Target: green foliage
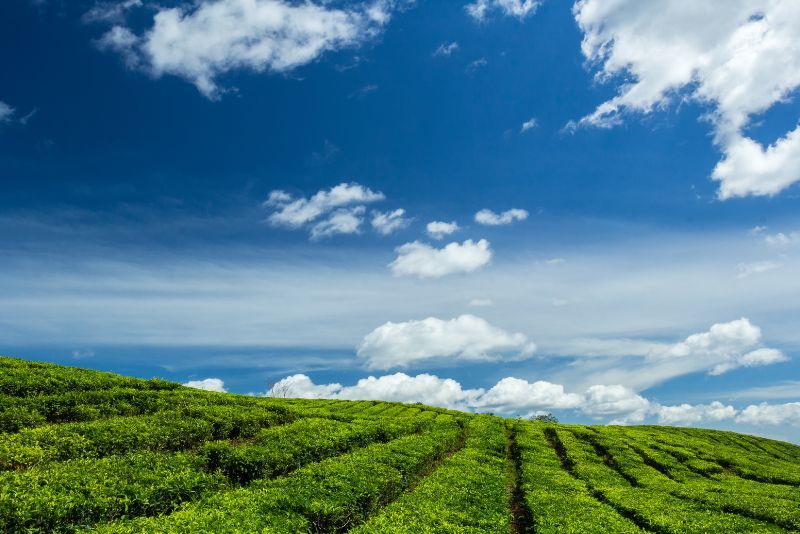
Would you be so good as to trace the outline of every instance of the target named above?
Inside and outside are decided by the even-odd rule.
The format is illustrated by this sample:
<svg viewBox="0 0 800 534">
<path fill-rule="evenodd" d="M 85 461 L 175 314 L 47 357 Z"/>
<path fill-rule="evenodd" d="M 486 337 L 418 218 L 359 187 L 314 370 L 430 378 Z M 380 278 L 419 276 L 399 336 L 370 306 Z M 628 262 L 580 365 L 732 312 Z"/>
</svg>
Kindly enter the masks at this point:
<svg viewBox="0 0 800 534">
<path fill-rule="evenodd" d="M 362 521 L 403 491 L 428 467 L 449 450 L 457 445 L 461 431 L 458 424 L 441 424 L 428 431 L 399 438 L 384 444 L 375 444 L 343 455 L 306 466 L 286 476 L 272 480 L 257 481 L 247 487 L 213 495 L 167 516 L 106 524 L 98 528 L 100 532 L 272 532 L 339 532 Z"/>
<path fill-rule="evenodd" d="M 557 424 L 553 417 L 529 422 L 400 403 L 253 397 L 194 390 L 161 380 L 146 380 L 0 357 L 0 532 L 179 532 L 296 533 L 300 532 L 421 533 L 535 532 L 539 533 L 662 532 L 767 532 L 800 531 L 800 446 L 727 432 L 661 427 L 593 427 Z"/>
<path fill-rule="evenodd" d="M 180 502 L 196 499 L 225 485 L 225 479 L 219 474 L 203 472 L 198 457 L 183 454 L 135 453 L 130 455 L 93 460 L 76 460 L 46 464 L 24 471 L 0 473 L 0 532 L 69 530 L 105 519 L 157 514 L 171 511 Z"/>
<path fill-rule="evenodd" d="M 558 419 L 551 413 L 544 414 L 538 415 L 532 417 L 531 420 L 546 423 L 559 423 Z"/>
<path fill-rule="evenodd" d="M 471 420 L 464 448 L 448 458 L 413 490 L 386 507 L 380 513 L 352 532 L 359 534 L 392 532 L 405 533 L 470 532 L 505 533 L 509 532 L 510 518 L 507 488 L 506 441 L 502 419 L 485 416 L 478 416 Z"/>
</svg>

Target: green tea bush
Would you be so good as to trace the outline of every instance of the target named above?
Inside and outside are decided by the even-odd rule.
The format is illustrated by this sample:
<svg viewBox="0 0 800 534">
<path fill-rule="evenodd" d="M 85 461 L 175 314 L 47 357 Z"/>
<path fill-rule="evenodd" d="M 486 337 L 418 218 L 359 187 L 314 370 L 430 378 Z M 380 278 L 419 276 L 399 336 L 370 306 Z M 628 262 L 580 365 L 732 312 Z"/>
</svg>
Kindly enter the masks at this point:
<svg viewBox="0 0 800 534">
<path fill-rule="evenodd" d="M 488 416 L 480 416 L 472 419 L 467 430 L 468 434 L 464 448 L 445 460 L 431 475 L 423 479 L 418 486 L 383 509 L 380 513 L 352 532 L 360 534 L 392 532 L 405 533 L 466 532 L 508 533 L 510 526 L 510 516 L 507 487 L 506 440 L 504 434 L 504 425 L 501 419 Z"/>
<path fill-rule="evenodd" d="M 46 464 L 26 471 L 0 473 L 0 531 L 6 532 L 70 530 L 102 520 L 160 514 L 170 511 L 183 501 L 195 500 L 226 485 L 224 479 L 220 474 L 203 472 L 198 457 L 183 454 L 135 453 L 124 456 L 114 456 L 97 460 L 77 460 Z"/>
<path fill-rule="evenodd" d="M 162 380 L 146 380 L 0 357 L 0 532 L 323 533 L 327 532 L 388 533 L 473 533 L 484 532 L 589 533 L 800 532 L 800 446 L 730 432 L 651 426 L 588 426 L 514 420 L 404 403 L 257 397 L 201 391 Z"/>
</svg>

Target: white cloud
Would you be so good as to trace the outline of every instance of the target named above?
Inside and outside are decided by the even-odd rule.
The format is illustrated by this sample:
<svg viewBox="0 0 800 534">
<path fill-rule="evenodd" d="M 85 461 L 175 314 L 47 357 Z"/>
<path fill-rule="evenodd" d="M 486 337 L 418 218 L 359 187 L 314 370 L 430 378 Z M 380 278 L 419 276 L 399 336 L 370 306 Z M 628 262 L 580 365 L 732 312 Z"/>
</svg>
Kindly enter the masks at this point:
<svg viewBox="0 0 800 534">
<path fill-rule="evenodd" d="M 531 118 L 523 122 L 520 128 L 520 133 L 524 133 L 537 127 L 538 123 L 536 118 Z"/>
<path fill-rule="evenodd" d="M 655 409 L 660 424 L 671 425 L 696 425 L 701 423 L 716 422 L 729 419 L 733 419 L 736 415 L 737 411 L 733 406 L 725 405 L 718 401 L 715 401 L 707 405 L 698 405 L 684 404 L 672 406 L 659 406 Z"/>
<path fill-rule="evenodd" d="M 296 398 L 335 398 L 342 389 L 342 385 L 337 383 L 317 385 L 306 375 L 302 374 L 297 374 L 282 379 L 274 384 L 267 393 L 269 395 L 279 392 L 285 393 L 285 396 Z"/>
<path fill-rule="evenodd" d="M 720 183 L 718 198 L 723 199 L 751 195 L 774 195 L 800 179 L 800 125 L 766 147 L 744 134 L 753 118 L 786 99 L 800 84 L 800 46 L 796 37 L 800 31 L 800 4 L 793 0 L 731 1 L 720 4 L 667 0 L 660 2 L 579 0 L 573 8 L 576 20 L 584 34 L 582 50 L 586 58 L 600 66 L 598 79 L 619 79 L 619 93 L 581 120 L 579 124 L 609 127 L 620 123 L 624 112 L 650 113 L 665 107 L 672 101 L 687 98 L 707 104 L 712 108 L 707 117 L 714 129 L 714 140 L 724 155 L 713 171 L 712 178 Z"/>
<path fill-rule="evenodd" d="M 467 13 L 475 19 L 481 21 L 485 19 L 489 11 L 498 11 L 507 16 L 513 16 L 522 19 L 530 15 L 533 15 L 540 4 L 540 0 L 477 0 L 465 6 Z"/>
<path fill-rule="evenodd" d="M 338 234 L 354 234 L 360 232 L 360 227 L 363 221 L 363 216 L 366 210 L 365 206 L 356 206 L 351 208 L 341 208 L 334 211 L 326 218 L 312 225 L 310 231 L 310 239 L 316 240 L 332 236 Z"/>
<path fill-rule="evenodd" d="M 207 379 L 189 381 L 183 384 L 185 386 L 202 390 L 218 392 L 228 392 L 224 386 L 224 381 L 218 378 L 205 378 Z"/>
<path fill-rule="evenodd" d="M 765 402 L 755 405 L 751 405 L 744 409 L 736 418 L 736 422 L 758 425 L 785 425 L 800 426 L 800 402 L 771 405 Z"/>
<path fill-rule="evenodd" d="M 788 247 L 800 243 L 800 232 L 792 232 L 786 233 L 780 232 L 778 233 L 765 235 L 764 240 L 768 245 L 775 247 Z"/>
<path fill-rule="evenodd" d="M 486 66 L 489 61 L 484 58 L 478 58 L 468 64 L 465 68 L 465 72 L 468 74 L 473 74 L 479 69 Z"/>
<path fill-rule="evenodd" d="M 761 274 L 781 267 L 781 263 L 773 261 L 758 261 L 760 262 L 744 263 L 740 263 L 737 267 L 737 278 L 745 278 L 755 274 Z"/>
<path fill-rule="evenodd" d="M 719 375 L 734 369 L 745 367 L 756 367 L 769 365 L 788 361 L 788 357 L 778 350 L 769 348 L 761 348 L 741 355 L 732 357 L 728 361 L 717 364 L 709 371 L 709 375 Z"/>
<path fill-rule="evenodd" d="M 411 220 L 404 217 L 405 213 L 405 209 L 397 209 L 390 212 L 383 212 L 373 211 L 371 222 L 372 226 L 376 231 L 382 235 L 389 235 L 394 232 L 407 226 L 410 224 Z"/>
<path fill-rule="evenodd" d="M 621 385 L 593 385 L 587 389 L 582 408 L 583 412 L 593 417 L 623 416 L 614 423 L 642 422 L 650 409 L 650 402 L 630 389 Z"/>
<path fill-rule="evenodd" d="M 475 298 L 469 301 L 468 305 L 472 307 L 490 307 L 494 305 L 494 303 L 491 299 L 485 298 Z"/>
<path fill-rule="evenodd" d="M 456 222 L 431 221 L 426 226 L 426 232 L 431 237 L 438 240 L 446 236 L 456 232 L 460 229 Z"/>
<path fill-rule="evenodd" d="M 777 404 L 762 403 L 748 406 L 740 410 L 715 400 L 708 404 L 684 404 L 665 406 L 651 401 L 629 389 L 619 385 L 593 385 L 582 394 L 567 391 L 562 385 L 545 381 L 530 382 L 524 379 L 509 377 L 503 378 L 490 388 L 465 389 L 458 381 L 429 374 L 410 376 L 404 373 L 359 379 L 353 386 L 344 386 L 338 383 L 316 385 L 307 375 L 300 374 L 289 376 L 276 383 L 272 388 L 285 392 L 288 397 L 360 400 L 379 400 L 411 403 L 415 402 L 457 410 L 495 413 L 508 416 L 529 416 L 545 411 L 568 410 L 613 424 L 642 423 L 654 417 L 659 424 L 683 426 L 714 426 L 730 420 L 740 424 L 800 427 L 800 402 Z"/>
<path fill-rule="evenodd" d="M 573 393 L 567 393 L 562 385 L 543 381 L 538 381 L 531 383 L 526 380 L 512 377 L 507 377 L 502 379 L 478 398 L 474 405 L 483 411 L 490 410 L 502 413 L 522 413 L 545 409 L 569 409 L 581 407 L 584 403 L 584 399 L 581 395 Z"/>
<path fill-rule="evenodd" d="M 310 224 L 310 235 L 313 240 L 337 234 L 350 234 L 359 232 L 366 209 L 363 204 L 384 200 L 384 195 L 380 192 L 375 192 L 356 183 L 342 183 L 328 190 L 321 190 L 309 198 L 302 197 L 296 199 L 284 190 L 273 190 L 263 205 L 276 209 L 267 219 L 272 225 L 298 229 Z"/>
<path fill-rule="evenodd" d="M 442 57 L 440 56 L 448 57 L 450 56 L 459 49 L 459 42 L 452 42 L 450 43 L 443 43 L 439 45 L 432 55 L 435 57 Z"/>
<path fill-rule="evenodd" d="M 550 265 L 557 265 L 566 263 L 566 260 L 563 258 L 552 258 L 545 260 L 545 264 Z"/>
<path fill-rule="evenodd" d="M 5 122 L 9 122 L 13 116 L 15 112 L 14 108 L 10 106 L 6 103 L 0 100 L 0 124 Z"/>
<path fill-rule="evenodd" d="M 528 218 L 529 213 L 526 210 L 522 209 L 513 208 L 498 214 L 488 209 L 482 209 L 475 214 L 474 219 L 478 224 L 494 226 L 511 224 L 515 221 L 522 221 Z"/>
<path fill-rule="evenodd" d="M 342 183 L 328 190 L 320 190 L 308 200 L 304 197 L 296 199 L 286 192 L 281 190 L 275 190 L 271 192 L 265 205 L 278 208 L 269 218 L 270 223 L 292 227 L 299 227 L 336 208 L 359 203 L 369 203 L 384 200 L 385 196 L 380 192 L 375 192 L 357 183 Z"/>
<path fill-rule="evenodd" d="M 760 349 L 751 352 L 749 349 L 756 347 L 761 339 L 761 329 L 753 324 L 745 317 L 731 322 L 714 324 L 707 332 L 691 335 L 684 341 L 668 347 L 662 351 L 658 351 L 651 356 L 657 360 L 692 359 L 711 367 L 709 374 L 718 375 L 740 367 L 750 367 L 770 364 L 787 360 L 780 351 L 773 349 Z"/>
<path fill-rule="evenodd" d="M 142 67 L 156 78 L 166 74 L 179 76 L 191 82 L 208 98 L 217 98 L 222 91 L 215 80 L 221 75 L 234 69 L 247 69 L 257 72 L 269 71 L 284 72 L 313 61 L 328 51 L 355 46 L 377 34 L 388 21 L 391 4 L 390 0 L 377 0 L 369 4 L 358 4 L 346 9 L 333 8 L 325 2 L 317 4 L 311 2 L 291 3 L 284 0 L 207 0 L 175 7 L 160 7 L 154 17 L 154 25 L 141 35 L 135 35 L 127 27 L 115 26 L 101 39 L 100 43 L 123 54 L 129 65 Z"/>
<path fill-rule="evenodd" d="M 82 17 L 85 22 L 90 23 L 95 22 L 118 23 L 124 22 L 125 16 L 128 11 L 135 8 L 141 7 L 143 4 L 142 0 L 124 0 L 120 2 L 98 2 L 88 11 Z"/>
<path fill-rule="evenodd" d="M 488 241 L 482 239 L 476 243 L 469 239 L 460 244 L 456 242 L 450 243 L 441 249 L 416 241 L 402 245 L 396 249 L 398 256 L 389 266 L 393 274 L 397 276 L 416 276 L 422 278 L 437 278 L 452 274 L 473 272 L 489 264 L 492 257 L 492 252 Z"/>
<path fill-rule="evenodd" d="M 543 381 L 530 382 L 526 380 L 512 377 L 503 378 L 488 390 L 482 388 L 464 389 L 458 381 L 429 374 L 410 376 L 404 373 L 396 373 L 377 377 L 373 376 L 361 379 L 351 386 L 343 386 L 339 383 L 316 385 L 308 376 L 300 374 L 287 377 L 277 383 L 274 388 L 287 391 L 288 396 L 303 398 L 326 398 L 356 400 L 380 400 L 411 403 L 415 402 L 457 410 L 500 413 L 505 415 L 518 414 L 531 415 L 544 410 L 558 410 L 575 409 L 586 412 L 616 415 L 624 414 L 610 406 L 594 408 L 586 396 L 567 392 L 562 385 Z M 628 405 L 618 404 L 618 410 L 630 409 Z"/>
<path fill-rule="evenodd" d="M 339 398 L 350 399 L 376 399 L 405 402 L 421 402 L 449 408 L 459 408 L 470 403 L 475 394 L 475 390 L 464 390 L 457 381 L 450 379 L 444 379 L 428 374 L 422 374 L 412 377 L 402 373 L 377 377 L 370 377 L 359 380 L 355 386 L 343 388 L 339 394 Z"/>
<path fill-rule="evenodd" d="M 745 318 L 723 323 L 714 324 L 708 331 L 691 335 L 683 341 L 671 344 L 642 340 L 620 339 L 581 339 L 563 346 L 563 353 L 579 357 L 569 371 L 582 373 L 581 383 L 620 383 L 637 390 L 645 389 L 657 384 L 676 377 L 704 371 L 711 375 L 719 375 L 739 368 L 763 366 L 786 361 L 787 357 L 779 350 L 761 347 L 762 330 Z"/>
<path fill-rule="evenodd" d="M 458 381 L 429 374 L 410 375 L 400 373 L 360 379 L 354 385 L 344 386 L 338 383 L 316 385 L 307 375 L 301 374 L 289 376 L 276 383 L 272 389 L 286 392 L 288 397 L 360 400 L 379 400 L 411 403 L 415 402 L 457 410 L 528 416 L 545 411 L 568 410 L 614 424 L 641 423 L 654 417 L 661 424 L 686 426 L 713 425 L 724 421 L 760 425 L 785 425 L 800 426 L 800 403 L 751 405 L 741 410 L 718 401 L 694 405 L 686 403 L 670 406 L 655 403 L 620 385 L 593 385 L 582 394 L 567 391 L 563 385 L 540 380 L 532 382 L 516 377 L 503 377 L 490 388 L 465 389 Z"/>
<path fill-rule="evenodd" d="M 444 320 L 433 317 L 396 323 L 387 322 L 366 335 L 357 348 L 357 354 L 369 369 L 386 369 L 403 367 L 434 359 L 446 359 L 450 361 L 513 361 L 529 358 L 537 347 L 524 334 L 507 332 L 474 315 L 465 314 L 449 320 Z"/>
<path fill-rule="evenodd" d="M 319 385 L 315 384 L 308 376 L 301 374 L 290 376 L 278 382 L 273 388 L 285 390 L 289 396 L 303 398 L 329 398 L 353 400 L 381 400 L 399 402 L 420 402 L 430 405 L 453 409 L 466 409 L 481 390 L 464 390 L 457 381 L 450 379 L 443 379 L 433 375 L 421 374 L 414 377 L 401 373 L 376 377 L 372 376 L 358 380 L 354 386 L 343 386 L 339 383 Z"/>
<path fill-rule="evenodd" d="M 367 84 L 357 89 L 348 95 L 347 99 L 360 99 L 378 90 L 379 86 L 376 84 Z"/>
</svg>

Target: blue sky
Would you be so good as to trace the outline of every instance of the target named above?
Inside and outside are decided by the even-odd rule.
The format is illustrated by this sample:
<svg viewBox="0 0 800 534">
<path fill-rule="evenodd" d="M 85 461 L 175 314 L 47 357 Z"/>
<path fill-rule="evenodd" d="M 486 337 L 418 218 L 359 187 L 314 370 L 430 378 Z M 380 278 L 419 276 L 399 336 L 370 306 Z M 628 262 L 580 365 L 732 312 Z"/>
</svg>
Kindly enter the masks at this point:
<svg viewBox="0 0 800 534">
<path fill-rule="evenodd" d="M 274 382 L 287 379 L 298 395 L 414 400 L 512 415 L 551 411 L 568 421 L 654 422 L 718 427 L 800 441 L 800 378 L 798 321 L 800 225 L 797 214 L 800 168 L 798 15 L 792 2 L 737 1 L 709 16 L 702 5 L 498 0 L 463 2 L 400 1 L 296 3 L 285 0 L 205 0 L 194 2 L 13 0 L 0 5 L 0 250 L 0 353 L 186 382 L 218 378 L 230 392 L 262 393 Z M 450 234 L 427 232 L 430 222 L 455 223 Z"/>
</svg>

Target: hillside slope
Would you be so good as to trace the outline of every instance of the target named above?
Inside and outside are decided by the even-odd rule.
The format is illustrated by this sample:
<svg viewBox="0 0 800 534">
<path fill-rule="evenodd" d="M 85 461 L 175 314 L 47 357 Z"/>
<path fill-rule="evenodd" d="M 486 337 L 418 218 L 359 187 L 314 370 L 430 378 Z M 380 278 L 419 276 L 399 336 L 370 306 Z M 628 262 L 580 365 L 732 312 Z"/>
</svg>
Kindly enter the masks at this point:
<svg viewBox="0 0 800 534">
<path fill-rule="evenodd" d="M 418 532 L 776 532 L 800 530 L 800 447 L 781 442 L 718 431 L 661 427 L 619 427 L 546 424 L 387 402 L 272 399 L 198 391 L 160 380 L 141 380 L 104 373 L 0 357 L 0 532 L 90 531 L 95 532 L 355 532 L 359 533 Z"/>
</svg>

